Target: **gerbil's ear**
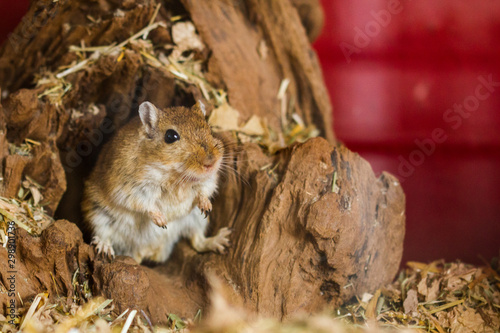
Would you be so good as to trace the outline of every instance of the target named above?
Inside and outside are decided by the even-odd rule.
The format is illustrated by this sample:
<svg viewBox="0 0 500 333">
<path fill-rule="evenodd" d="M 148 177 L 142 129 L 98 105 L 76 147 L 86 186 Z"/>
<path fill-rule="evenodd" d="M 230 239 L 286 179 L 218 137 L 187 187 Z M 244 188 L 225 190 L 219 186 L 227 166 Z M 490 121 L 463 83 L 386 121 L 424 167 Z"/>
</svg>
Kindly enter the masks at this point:
<svg viewBox="0 0 500 333">
<path fill-rule="evenodd" d="M 159 115 L 159 111 L 152 103 L 148 102 L 143 102 L 139 107 L 139 112 L 140 118 L 148 136 L 152 137 L 157 127 Z"/>
<path fill-rule="evenodd" d="M 204 103 L 200 100 L 198 100 L 198 101 L 193 108 L 196 109 L 200 110 L 203 115 L 206 116 L 206 109 Z"/>
</svg>

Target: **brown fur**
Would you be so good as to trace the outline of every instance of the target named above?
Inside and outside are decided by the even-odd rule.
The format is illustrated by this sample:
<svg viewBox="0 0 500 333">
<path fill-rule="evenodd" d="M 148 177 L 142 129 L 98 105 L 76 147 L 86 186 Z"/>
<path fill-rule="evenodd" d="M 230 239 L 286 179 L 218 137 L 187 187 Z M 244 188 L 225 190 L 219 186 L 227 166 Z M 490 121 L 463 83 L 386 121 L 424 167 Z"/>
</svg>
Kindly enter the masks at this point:
<svg viewBox="0 0 500 333">
<path fill-rule="evenodd" d="M 105 195 L 102 202 L 107 206 L 106 198 L 112 193 L 108 192 L 122 179 L 124 173 L 132 178 L 140 177 L 146 166 L 153 162 L 157 162 L 167 165 L 172 163 L 185 161 L 187 168 L 195 173 L 204 173 L 203 164 L 209 152 L 218 158 L 222 158 L 223 150 L 222 143 L 212 136 L 211 130 L 199 108 L 196 104 L 192 109 L 181 107 L 165 109 L 160 112 L 161 116 L 158 121 L 158 129 L 155 133 L 153 139 L 149 140 L 139 117 L 135 118 L 122 128 L 104 148 L 88 181 L 99 185 Z M 164 135 L 168 129 L 175 129 L 180 135 L 182 140 L 173 145 L 165 144 Z M 202 145 L 208 145 L 208 151 L 204 150 Z M 178 172 L 176 178 L 181 176 Z"/>
</svg>

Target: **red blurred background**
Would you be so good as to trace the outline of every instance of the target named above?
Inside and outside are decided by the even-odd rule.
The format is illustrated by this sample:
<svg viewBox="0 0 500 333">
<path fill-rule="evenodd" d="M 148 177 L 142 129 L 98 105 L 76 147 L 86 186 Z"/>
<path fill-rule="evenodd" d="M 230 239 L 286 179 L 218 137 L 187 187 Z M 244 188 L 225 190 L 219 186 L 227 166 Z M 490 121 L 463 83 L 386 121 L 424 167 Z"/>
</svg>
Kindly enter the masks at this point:
<svg viewBox="0 0 500 333">
<path fill-rule="evenodd" d="M 479 255 L 487 259 L 499 255 L 500 245 L 500 78 L 500 2 L 495 0 L 472 1 L 468 0 L 445 0 L 438 2 L 431 0 L 408 1 L 390 0 L 322 0 L 327 21 L 323 33 L 314 45 L 323 67 L 325 79 L 334 108 L 334 128 L 337 136 L 351 149 L 359 153 L 371 163 L 376 173 L 386 170 L 397 176 L 402 181 L 407 197 L 407 227 L 404 260 L 430 261 L 441 258 L 477 263 L 481 262 Z M 13 30 L 28 8 L 28 0 L 0 1 L 0 41 L 5 40 L 9 32 Z"/>
<path fill-rule="evenodd" d="M 404 260 L 460 259 L 469 262 L 480 263 L 479 255 L 487 259 L 499 255 L 500 245 L 500 1 L 442 0 L 399 1 L 395 0 L 322 0 L 326 17 L 326 25 L 323 33 L 315 45 L 323 67 L 325 79 L 334 108 L 334 128 L 337 136 L 351 149 L 358 152 L 370 162 L 377 173 L 387 169 L 402 181 L 407 198 L 407 226 Z M 478 77 L 488 80 L 490 76 L 499 85 L 487 92 Z M 433 136 L 433 130 L 438 132 L 437 141 Z"/>
</svg>

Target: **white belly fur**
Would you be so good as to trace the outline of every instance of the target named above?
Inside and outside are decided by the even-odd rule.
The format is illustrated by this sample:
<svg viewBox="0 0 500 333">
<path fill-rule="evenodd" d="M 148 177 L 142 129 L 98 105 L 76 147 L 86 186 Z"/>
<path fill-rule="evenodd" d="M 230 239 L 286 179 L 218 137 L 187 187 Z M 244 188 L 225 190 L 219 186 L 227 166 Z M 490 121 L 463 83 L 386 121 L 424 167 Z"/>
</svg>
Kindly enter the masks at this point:
<svg viewBox="0 0 500 333">
<path fill-rule="evenodd" d="M 117 255 L 128 255 L 140 262 L 143 258 L 160 262 L 164 261 L 169 257 L 174 245 L 178 242 L 181 237 L 188 237 L 194 233 L 199 232 L 204 232 L 206 228 L 207 222 L 198 208 L 193 208 L 190 213 L 183 217 L 168 223 L 166 230 L 154 224 L 146 215 L 136 213 L 132 214 L 126 212 L 108 211 L 109 215 L 97 214 L 94 219 L 95 223 L 94 233 L 102 239 L 110 242 L 114 250 Z M 110 214 L 114 221 L 110 220 Z"/>
<path fill-rule="evenodd" d="M 133 195 L 126 195 L 123 188 L 117 187 L 111 197 L 112 205 L 92 212 L 89 217 L 94 229 L 94 235 L 111 245 L 117 255 L 129 255 L 139 262 L 145 259 L 161 262 L 167 260 L 174 246 L 181 237 L 191 238 L 195 234 L 203 236 L 208 222 L 199 209 L 196 201 L 200 192 L 200 188 L 204 188 L 205 192 L 212 193 L 216 190 L 216 175 L 195 187 L 187 186 L 174 192 L 169 188 L 161 186 L 161 182 L 149 173 L 148 178 L 141 184 L 136 184 L 133 189 Z M 147 214 L 129 209 L 131 197 L 141 207 L 145 207 L 149 211 L 160 211 L 168 222 L 166 230 L 153 223 Z M 96 191 L 100 195 L 105 195 L 101 191 Z"/>
</svg>

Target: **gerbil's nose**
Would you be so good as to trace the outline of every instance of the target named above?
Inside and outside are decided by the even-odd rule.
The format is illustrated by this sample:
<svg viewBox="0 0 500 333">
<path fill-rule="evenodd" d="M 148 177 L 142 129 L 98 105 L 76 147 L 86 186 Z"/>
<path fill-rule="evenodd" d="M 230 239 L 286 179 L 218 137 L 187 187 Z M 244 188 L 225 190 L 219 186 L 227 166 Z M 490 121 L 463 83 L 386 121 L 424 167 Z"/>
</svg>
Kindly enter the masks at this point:
<svg viewBox="0 0 500 333">
<path fill-rule="evenodd" d="M 213 167 L 216 161 L 216 159 L 214 155 L 212 154 L 207 154 L 203 162 L 203 165 L 206 170 L 208 170 Z"/>
</svg>

